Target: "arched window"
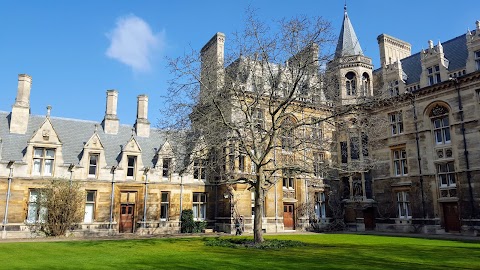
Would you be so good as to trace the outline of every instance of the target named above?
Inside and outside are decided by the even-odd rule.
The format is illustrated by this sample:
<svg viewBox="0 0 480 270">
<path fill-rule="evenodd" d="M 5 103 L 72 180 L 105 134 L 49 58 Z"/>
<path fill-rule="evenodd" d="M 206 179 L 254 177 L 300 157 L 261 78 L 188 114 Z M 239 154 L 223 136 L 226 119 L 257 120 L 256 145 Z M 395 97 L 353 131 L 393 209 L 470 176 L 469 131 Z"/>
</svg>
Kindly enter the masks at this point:
<svg viewBox="0 0 480 270">
<path fill-rule="evenodd" d="M 351 72 L 349 72 L 345 75 L 346 81 L 346 94 L 349 95 L 356 95 L 356 77 L 355 73 Z"/>
<path fill-rule="evenodd" d="M 370 91 L 369 92 L 370 86 L 370 79 L 368 74 L 367 73 L 363 73 L 362 78 L 362 96 L 368 96 Z"/>
<path fill-rule="evenodd" d="M 431 111 L 429 115 L 432 121 L 432 125 L 434 134 L 435 145 L 450 144 L 451 142 L 450 128 L 449 119 L 449 109 L 444 106 L 437 104 Z"/>
<path fill-rule="evenodd" d="M 282 150 L 289 151 L 293 151 L 294 145 L 294 123 L 293 119 L 289 118 L 287 118 L 282 122 L 281 143 Z"/>
</svg>

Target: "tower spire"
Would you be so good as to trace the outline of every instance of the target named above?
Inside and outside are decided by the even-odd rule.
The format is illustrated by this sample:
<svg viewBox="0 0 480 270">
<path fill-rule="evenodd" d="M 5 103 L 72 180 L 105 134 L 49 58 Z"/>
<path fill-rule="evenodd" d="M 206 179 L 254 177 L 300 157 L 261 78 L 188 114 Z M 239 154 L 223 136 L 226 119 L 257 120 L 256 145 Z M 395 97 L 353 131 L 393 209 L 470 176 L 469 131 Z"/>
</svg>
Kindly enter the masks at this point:
<svg viewBox="0 0 480 270">
<path fill-rule="evenodd" d="M 344 16 L 341 30 L 336 49 L 336 54 L 335 52 L 336 57 L 340 57 L 350 55 L 364 55 L 359 42 L 352 25 L 348 16 L 347 9 L 347 5 L 345 0 L 344 11 Z"/>
</svg>

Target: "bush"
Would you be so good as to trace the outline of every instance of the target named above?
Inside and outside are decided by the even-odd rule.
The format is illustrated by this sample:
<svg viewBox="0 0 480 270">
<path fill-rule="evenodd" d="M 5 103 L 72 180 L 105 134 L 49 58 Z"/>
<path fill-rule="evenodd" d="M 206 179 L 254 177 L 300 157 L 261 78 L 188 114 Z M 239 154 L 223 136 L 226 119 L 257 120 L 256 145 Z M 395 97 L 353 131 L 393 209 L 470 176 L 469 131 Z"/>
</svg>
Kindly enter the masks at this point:
<svg viewBox="0 0 480 270">
<path fill-rule="evenodd" d="M 85 193 L 78 182 L 70 182 L 69 180 L 59 179 L 50 181 L 41 192 L 40 203 L 41 208 L 46 209 L 46 218 L 40 229 L 48 236 L 61 236 L 66 234 L 67 230 L 74 228 L 75 223 L 81 222 L 84 213 L 83 208 Z"/>
<path fill-rule="evenodd" d="M 181 233 L 198 233 L 203 232 L 207 225 L 207 222 L 203 221 L 194 221 L 193 216 L 193 212 L 191 209 L 187 209 L 182 211 L 181 218 Z"/>
<path fill-rule="evenodd" d="M 194 231 L 192 232 L 199 233 L 200 233 L 204 231 L 207 225 L 207 222 L 203 221 L 197 221 L 195 222 Z"/>
<path fill-rule="evenodd" d="M 195 227 L 195 223 L 193 219 L 193 211 L 190 209 L 185 209 L 187 210 L 183 210 L 181 214 L 181 233 L 190 233 L 194 232 L 196 225 Z"/>
</svg>

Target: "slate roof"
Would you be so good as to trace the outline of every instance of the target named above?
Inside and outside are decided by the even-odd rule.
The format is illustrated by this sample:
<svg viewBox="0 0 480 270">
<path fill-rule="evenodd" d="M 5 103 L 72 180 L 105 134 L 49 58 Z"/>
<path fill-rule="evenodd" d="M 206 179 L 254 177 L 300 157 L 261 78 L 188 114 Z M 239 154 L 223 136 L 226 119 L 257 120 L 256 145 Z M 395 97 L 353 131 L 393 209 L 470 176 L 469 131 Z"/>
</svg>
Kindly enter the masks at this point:
<svg viewBox="0 0 480 270">
<path fill-rule="evenodd" d="M 466 67 L 466 63 L 468 55 L 468 51 L 466 43 L 466 35 L 464 34 L 447 41 L 442 43 L 443 48 L 445 57 L 449 62 L 448 70 L 452 71 L 461 69 Z M 400 60 L 402 64 L 403 71 L 407 74 L 408 78 L 406 82 L 407 85 L 414 83 L 418 83 L 422 72 L 421 63 L 421 52 L 419 52 L 410 56 Z M 380 72 L 382 68 L 379 68 L 373 72 Z"/>
<path fill-rule="evenodd" d="M 55 130 L 62 144 L 62 153 L 65 164 L 78 164 L 82 157 L 83 149 L 85 144 L 91 137 L 94 133 L 96 123 L 98 126 L 97 132 L 104 147 L 107 166 L 117 165 L 122 152 L 122 147 L 131 139 L 133 126 L 120 124 L 118 134 L 114 135 L 110 134 L 105 134 L 99 122 L 65 118 L 51 117 L 50 119 Z M 13 160 L 18 161 L 22 160 L 26 150 L 28 140 L 30 140 L 37 129 L 39 129 L 45 120 L 45 116 L 35 115 L 30 115 L 28 126 L 26 134 L 9 134 L 9 118 L 10 112 L 0 111 L 0 137 L 2 140 L 0 150 L 0 156 L 3 161 Z M 157 152 L 167 140 L 167 136 L 166 132 L 156 129 L 151 129 L 150 137 L 135 137 L 142 151 L 141 155 L 144 166 L 155 167 L 155 156 Z M 177 147 L 170 138 L 169 141 L 173 148 Z M 182 158 L 180 155 L 175 158 Z"/>
<path fill-rule="evenodd" d="M 341 30 L 336 49 L 335 56 L 339 57 L 351 55 L 364 55 L 362 50 L 359 42 L 352 25 L 349 18 L 346 9 L 346 5 L 345 7 L 344 18 Z"/>
</svg>

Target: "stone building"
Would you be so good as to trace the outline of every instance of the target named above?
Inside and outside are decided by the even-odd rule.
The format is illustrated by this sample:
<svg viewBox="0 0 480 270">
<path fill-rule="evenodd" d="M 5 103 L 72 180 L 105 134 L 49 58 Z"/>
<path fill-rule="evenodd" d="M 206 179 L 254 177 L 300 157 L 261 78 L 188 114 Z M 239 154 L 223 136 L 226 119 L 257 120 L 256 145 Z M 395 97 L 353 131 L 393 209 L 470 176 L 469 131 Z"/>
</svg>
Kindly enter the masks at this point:
<svg viewBox="0 0 480 270">
<path fill-rule="evenodd" d="M 327 66 L 326 77 L 335 81 L 336 96 L 313 93 L 298 101 L 311 103 L 308 113 L 314 118 L 328 115 L 333 104 L 346 106 L 379 100 L 376 104 L 358 112 L 359 118 L 339 117 L 334 127 L 317 126 L 318 133 L 330 140 L 328 147 L 307 150 L 302 157 L 311 159 L 305 165 L 312 167 L 312 173 L 293 177 L 277 174 L 277 184 L 266 193 L 262 228 L 267 232 L 305 229 L 314 223 L 326 226 L 333 218 L 327 203 L 332 194 L 340 198 L 347 229 L 438 233 L 445 232 L 471 232 L 480 228 L 480 118 L 480 21 L 476 22 L 475 30 L 436 44 L 428 40 L 428 48 L 412 55 L 410 43 L 385 34 L 378 36 L 381 67 L 375 70 L 370 57 L 364 55 L 346 10 L 334 58 Z M 80 182 L 85 190 L 84 219 L 72 233 L 82 235 L 99 235 L 134 232 L 156 234 L 178 232 L 181 209 L 192 209 L 196 220 L 208 221 L 208 228 L 233 233 L 235 218 L 243 217 L 246 231 L 251 231 L 254 217 L 252 191 L 247 183 L 220 184 L 216 177 L 251 174 L 254 168 L 251 161 L 225 141 L 225 170 L 215 174 L 209 173 L 204 158 L 191 155 L 185 144 L 189 138 L 187 133 L 171 134 L 151 127 L 148 118 L 148 96 L 138 95 L 137 118 L 135 125 L 120 124 L 117 115 L 118 91 L 107 90 L 105 117 L 100 122 L 54 117 L 49 106 L 45 116 L 30 114 L 30 96 L 32 77 L 22 73 L 18 78 L 17 96 L 11 111 L 0 111 L 0 216 L 2 220 L 2 238 L 36 236 L 35 225 L 45 213 L 37 206 L 39 192 L 51 178 L 62 178 Z M 206 55 L 214 55 L 218 65 L 223 66 L 224 34 L 218 33 L 208 42 L 202 51 Z M 360 126 L 366 119 L 383 121 L 373 136 Z M 335 172 L 326 174 L 318 168 L 329 164 Z M 264 114 L 258 113 L 255 118 L 267 125 Z M 212 82 L 223 83 L 219 72 Z M 225 69 L 242 65 L 241 59 Z M 272 158 L 283 158 L 281 151 Z M 308 204 L 313 211 L 303 211 Z M 297 121 L 303 117 L 293 113 Z M 305 52 L 319 54 L 315 49 Z M 317 132 L 312 128 L 308 134 Z"/>
<path fill-rule="evenodd" d="M 381 67 L 372 71 L 371 60 L 363 54 L 346 12 L 334 60 L 330 63 L 329 70 L 339 81 L 342 103 L 362 102 L 369 99 L 369 94 L 373 94 L 372 100 L 382 100 L 364 111 L 364 115 L 386 123 L 374 140 L 368 141 L 368 151 L 364 151 L 363 138 L 358 133 L 352 137 L 352 129 L 347 128 L 350 119 L 344 119 L 345 125 L 337 127 L 337 152 L 338 162 L 347 166 L 370 159 L 374 164 L 360 172 L 340 173 L 338 179 L 331 179 L 331 186 L 338 185 L 345 206 L 345 220 L 351 228 L 409 232 L 420 231 L 432 233 L 447 232 L 477 232 L 480 224 L 480 179 L 478 161 L 480 155 L 479 140 L 480 34 L 480 21 L 476 22 L 476 29 L 447 41 L 435 44 L 429 39 L 427 49 L 412 55 L 409 43 L 385 34 L 377 37 L 380 51 Z"/>
</svg>

